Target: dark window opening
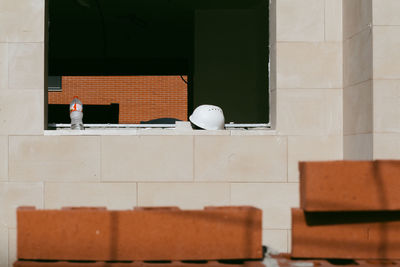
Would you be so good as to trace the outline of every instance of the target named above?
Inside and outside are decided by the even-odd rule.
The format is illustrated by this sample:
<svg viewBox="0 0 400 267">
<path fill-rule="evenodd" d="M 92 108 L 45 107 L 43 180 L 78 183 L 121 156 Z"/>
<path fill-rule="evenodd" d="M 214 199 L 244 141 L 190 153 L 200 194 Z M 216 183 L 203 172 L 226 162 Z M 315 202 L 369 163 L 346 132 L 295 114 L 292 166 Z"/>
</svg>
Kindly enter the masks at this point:
<svg viewBox="0 0 400 267">
<path fill-rule="evenodd" d="M 267 123 L 269 118 L 268 69 L 268 0 L 112 0 L 49 0 L 48 45 L 48 80 L 49 86 L 48 123 L 64 123 L 68 117 L 62 111 L 75 95 L 81 98 L 84 106 L 84 123 L 137 123 L 165 118 L 173 118 L 185 121 L 196 107 L 203 104 L 212 104 L 222 107 L 227 123 Z M 50 90 L 56 82 L 54 77 L 58 77 L 59 91 Z M 142 89 L 134 86 L 134 79 L 143 84 Z M 90 85 L 96 78 L 102 86 Z M 153 85 L 142 80 L 158 80 Z M 76 85 L 63 86 L 66 80 Z M 97 95 L 99 99 L 89 98 L 88 95 Z M 132 107 L 126 108 L 128 101 Z M 130 91 L 129 102 L 126 98 Z M 118 100 L 118 96 L 127 101 Z M 170 87 L 164 85 L 169 82 Z M 67 99 L 62 98 L 63 93 Z"/>
<path fill-rule="evenodd" d="M 61 76 L 48 76 L 48 91 L 51 92 L 58 92 L 62 91 L 62 87 Z"/>
<path fill-rule="evenodd" d="M 111 104 L 109 105 L 85 105 L 84 114 L 86 123 L 99 124 L 108 124 L 106 123 L 115 124 L 119 124 L 119 104 Z M 71 122 L 69 115 L 69 104 L 49 104 L 48 107 L 49 121 L 58 121 L 56 123 L 67 124 Z"/>
</svg>

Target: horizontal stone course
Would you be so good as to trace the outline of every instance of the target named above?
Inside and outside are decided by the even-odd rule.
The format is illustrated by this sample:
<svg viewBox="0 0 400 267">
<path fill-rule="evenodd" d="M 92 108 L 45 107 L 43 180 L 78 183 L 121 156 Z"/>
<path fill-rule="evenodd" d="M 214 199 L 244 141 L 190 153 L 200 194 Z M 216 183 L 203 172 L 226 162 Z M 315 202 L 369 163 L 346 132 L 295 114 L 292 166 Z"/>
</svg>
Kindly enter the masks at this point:
<svg viewBox="0 0 400 267">
<path fill-rule="evenodd" d="M 287 176 L 286 170 L 287 166 L 287 137 L 265 136 L 195 136 L 194 145 L 194 179 L 197 181 L 217 181 L 252 182 L 285 181 Z"/>
<path fill-rule="evenodd" d="M 47 209 L 57 209 L 66 206 L 77 206 L 81 205 L 90 206 L 104 206 L 110 209 L 115 209 L 119 210 L 124 209 L 129 209 L 136 204 L 137 193 L 136 195 L 137 188 L 136 183 L 67 183 L 49 182 L 45 183 L 44 198 L 44 207 Z"/>
<path fill-rule="evenodd" d="M 290 229 L 290 211 L 291 207 L 299 207 L 299 183 L 231 183 L 231 205 L 250 205 L 261 208 L 263 211 L 263 217 L 262 221 L 263 225 L 263 229 Z"/>
<path fill-rule="evenodd" d="M 205 206 L 216 205 L 222 206 L 230 204 L 230 183 L 176 183 L 169 182 L 165 183 L 138 183 L 138 206 L 178 206 L 183 209 L 200 209 Z"/>
<path fill-rule="evenodd" d="M 172 182 L 193 181 L 193 136 L 101 136 L 101 163 L 102 181 L 110 181 L 115 182 L 126 181 L 161 182 L 165 181 Z"/>
<path fill-rule="evenodd" d="M 298 165 L 299 161 L 326 160 L 338 160 L 343 158 L 342 149 L 343 151 L 343 146 L 342 142 L 343 137 L 339 135 L 332 136 L 288 136 L 288 180 L 292 182 L 299 182 L 299 176 Z"/>
<path fill-rule="evenodd" d="M 8 0 L 2 0 L 0 3 L 0 42 L 40 42 L 44 42 L 45 29 L 45 0 L 22 0 L 18 1 Z"/>
<path fill-rule="evenodd" d="M 0 135 L 37 135 L 43 134 L 43 128 L 44 114 L 43 110 L 44 102 L 43 103 L 44 95 L 43 97 L 44 92 L 39 90 L 19 90 L 0 90 Z"/>
<path fill-rule="evenodd" d="M 279 42 L 276 48 L 277 60 L 276 64 L 277 78 L 277 89 L 335 89 L 342 88 L 342 80 L 343 76 L 342 63 L 342 42 Z"/>
<path fill-rule="evenodd" d="M 9 136 L 9 177 L 11 181 L 80 181 L 100 181 L 100 137 L 94 136 Z"/>
<path fill-rule="evenodd" d="M 324 25 L 325 21 L 324 6 L 324 1 L 316 0 L 293 1 L 291 0 L 279 0 L 277 3 L 277 19 L 276 23 L 277 31 L 276 35 L 277 41 L 283 42 L 288 41 L 296 41 L 311 42 L 324 41 Z"/>
<path fill-rule="evenodd" d="M 277 96 L 277 132 L 281 135 L 297 135 L 318 136 L 341 135 L 343 131 L 343 94 L 342 90 L 332 89 L 283 89 L 278 91 Z"/>
<path fill-rule="evenodd" d="M 8 229 L 6 226 L 0 225 L 0 266 L 5 266 L 7 265 L 8 253 L 8 246 L 9 242 L 8 233 Z"/>
<path fill-rule="evenodd" d="M 400 25 L 396 26 L 375 26 L 373 29 L 373 79 L 400 79 L 400 74 L 398 70 L 400 69 L 400 55 L 399 51 L 400 41 Z"/>
</svg>

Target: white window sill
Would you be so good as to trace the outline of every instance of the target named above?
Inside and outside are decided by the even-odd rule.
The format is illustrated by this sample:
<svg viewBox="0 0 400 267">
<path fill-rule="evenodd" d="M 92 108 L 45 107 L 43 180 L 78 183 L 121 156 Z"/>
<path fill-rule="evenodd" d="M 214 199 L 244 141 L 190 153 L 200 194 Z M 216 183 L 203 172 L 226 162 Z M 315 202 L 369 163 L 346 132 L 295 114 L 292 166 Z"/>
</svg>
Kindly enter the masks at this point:
<svg viewBox="0 0 400 267">
<path fill-rule="evenodd" d="M 142 125 L 139 127 L 123 128 L 123 125 L 119 128 L 115 128 L 107 126 L 109 128 L 99 127 L 88 127 L 84 130 L 72 130 L 65 127 L 54 130 L 45 130 L 43 135 L 50 136 L 58 136 L 62 135 L 69 136 L 92 136 L 115 135 L 179 135 L 222 135 L 226 136 L 257 135 L 276 135 L 276 131 L 267 127 L 249 128 L 235 128 L 231 125 L 227 126 L 225 130 L 195 130 L 183 124 L 179 125 L 178 124 L 162 128 L 152 124 L 149 128 Z"/>
<path fill-rule="evenodd" d="M 91 136 L 114 135 L 167 135 L 226 135 L 236 136 L 247 135 L 276 135 L 276 131 L 271 129 L 249 130 L 238 129 L 236 130 L 218 130 L 214 131 L 206 130 L 190 130 L 162 129 L 143 129 L 137 130 L 133 129 L 102 129 L 94 130 L 96 129 L 84 130 L 71 130 L 65 129 L 63 130 L 45 130 L 43 135 L 50 136 Z"/>
</svg>

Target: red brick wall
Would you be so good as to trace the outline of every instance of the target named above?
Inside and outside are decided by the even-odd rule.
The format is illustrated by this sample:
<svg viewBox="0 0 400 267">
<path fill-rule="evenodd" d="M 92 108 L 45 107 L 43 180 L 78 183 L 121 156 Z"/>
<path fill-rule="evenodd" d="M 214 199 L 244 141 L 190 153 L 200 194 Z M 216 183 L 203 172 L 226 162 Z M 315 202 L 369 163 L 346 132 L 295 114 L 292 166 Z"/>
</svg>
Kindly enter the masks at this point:
<svg viewBox="0 0 400 267">
<path fill-rule="evenodd" d="M 139 123 L 142 121 L 165 117 L 176 118 L 182 120 L 187 120 L 187 86 L 179 76 L 62 76 L 62 92 L 48 92 L 48 104 L 69 104 L 72 100 L 74 96 L 78 96 L 83 104 L 102 105 L 108 105 L 112 103 L 119 103 L 119 123 Z M 183 79 L 187 80 L 186 75 Z"/>
</svg>

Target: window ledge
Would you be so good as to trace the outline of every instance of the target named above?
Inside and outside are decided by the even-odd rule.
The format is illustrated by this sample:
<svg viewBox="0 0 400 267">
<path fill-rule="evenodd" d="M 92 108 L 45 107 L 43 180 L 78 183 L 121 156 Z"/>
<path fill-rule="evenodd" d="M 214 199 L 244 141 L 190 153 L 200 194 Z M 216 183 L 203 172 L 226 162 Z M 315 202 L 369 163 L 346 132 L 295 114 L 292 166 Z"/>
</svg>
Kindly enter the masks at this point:
<svg viewBox="0 0 400 267">
<path fill-rule="evenodd" d="M 82 135 L 87 136 L 114 135 L 226 135 L 238 136 L 243 135 L 276 135 L 276 131 L 271 129 L 268 124 L 225 124 L 225 130 L 194 130 L 189 122 L 176 122 L 176 124 L 166 125 L 125 125 L 121 124 L 117 125 L 103 125 L 89 124 L 85 125 L 86 130 L 71 130 L 69 124 L 50 125 L 56 128 L 56 130 L 45 130 L 44 135 L 53 135 L 60 136 L 58 135 L 78 136 Z"/>
<path fill-rule="evenodd" d="M 200 135 L 214 135 L 212 136 L 221 135 L 226 136 L 261 135 L 276 135 L 276 131 L 271 129 L 256 129 L 248 130 L 244 129 L 226 130 L 183 130 L 177 129 L 171 128 L 173 129 L 99 129 L 77 130 L 64 129 L 60 130 L 45 130 L 43 135 L 50 136 L 95 136 L 118 135 L 122 136 L 131 135 L 135 135 L 139 136 L 146 135 L 191 135 L 195 136 Z"/>
</svg>

